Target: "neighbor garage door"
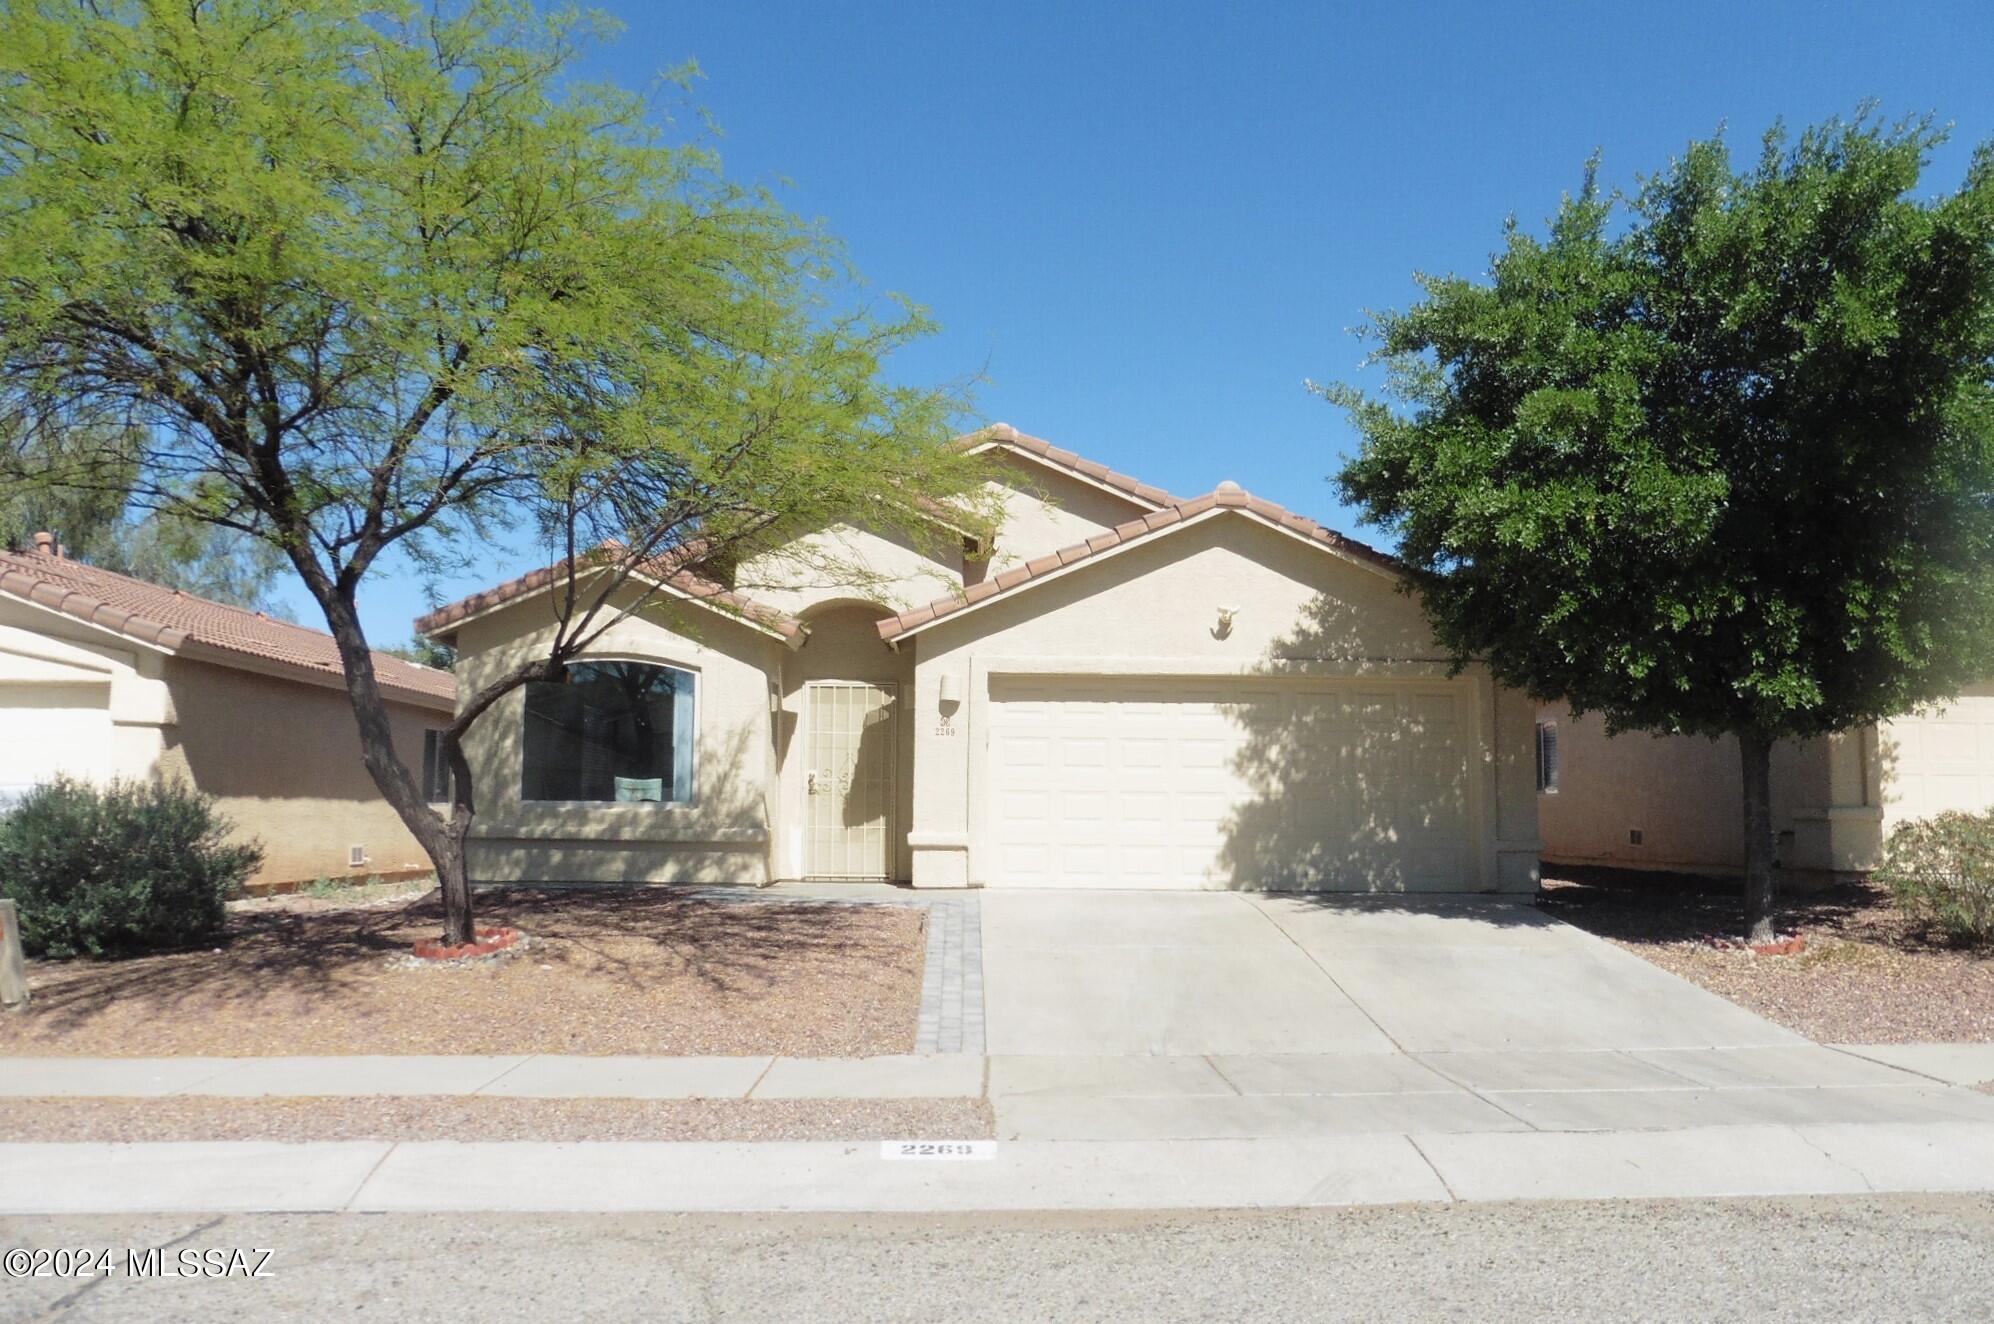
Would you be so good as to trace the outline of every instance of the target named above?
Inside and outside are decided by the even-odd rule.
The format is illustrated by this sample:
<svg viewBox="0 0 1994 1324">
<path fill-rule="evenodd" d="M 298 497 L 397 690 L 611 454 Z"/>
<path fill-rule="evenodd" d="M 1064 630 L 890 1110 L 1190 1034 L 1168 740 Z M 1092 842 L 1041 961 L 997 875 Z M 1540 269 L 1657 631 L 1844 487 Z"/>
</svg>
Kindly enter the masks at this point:
<svg viewBox="0 0 1994 1324">
<path fill-rule="evenodd" d="M 1950 810 L 1975 813 L 1994 808 L 1994 687 L 1978 686 L 1936 711 L 1896 719 L 1883 725 L 1882 755 L 1886 806 L 1891 823 Z"/>
<path fill-rule="evenodd" d="M 1159 680 L 993 677 L 987 822 L 994 849 L 979 871 L 989 885 L 1176 888 L 1268 886 L 1352 890 L 1451 890 L 1472 886 L 1468 840 L 1466 735 L 1457 692 L 1445 686 L 1243 680 Z"/>
</svg>

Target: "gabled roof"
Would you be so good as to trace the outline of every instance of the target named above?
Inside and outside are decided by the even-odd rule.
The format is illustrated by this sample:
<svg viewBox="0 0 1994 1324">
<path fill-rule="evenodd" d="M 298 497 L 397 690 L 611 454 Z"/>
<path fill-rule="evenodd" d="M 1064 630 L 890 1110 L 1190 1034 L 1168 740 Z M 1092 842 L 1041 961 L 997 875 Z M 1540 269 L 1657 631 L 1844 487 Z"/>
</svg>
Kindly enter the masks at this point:
<svg viewBox="0 0 1994 1324">
<path fill-rule="evenodd" d="M 1136 543 L 1153 540 L 1221 514 L 1246 516 L 1381 574 L 1396 577 L 1403 571 L 1399 560 L 1266 500 L 1253 496 L 1229 481 L 1204 496 L 1172 504 L 1073 545 L 1003 571 L 956 594 L 877 622 L 881 638 L 892 643 L 939 621 L 951 619 L 988 602 L 1038 584 L 1077 564 L 1098 560 Z"/>
<path fill-rule="evenodd" d="M 957 443 L 971 450 L 1001 448 L 1055 470 L 1111 490 L 1116 494 L 1153 509 L 1160 509 L 1178 504 L 1180 499 L 1163 489 L 1147 484 L 1036 437 L 1023 434 L 1007 423 L 997 423 L 959 439 Z"/>
<path fill-rule="evenodd" d="M 49 551 L 15 552 L 0 549 L 0 593 L 61 613 L 173 655 L 265 673 L 292 674 L 321 683 L 343 683 L 343 670 L 333 638 L 324 632 L 77 562 Z M 455 678 L 448 672 L 425 667 L 376 651 L 372 658 L 379 683 L 392 697 L 446 710 L 455 705 Z"/>
<path fill-rule="evenodd" d="M 689 558 L 690 551 L 659 558 L 632 575 L 656 584 L 672 596 L 701 605 L 741 621 L 792 646 L 799 646 L 808 631 L 796 618 L 748 598 L 675 563 Z M 554 586 L 569 574 L 568 562 L 562 560 L 444 606 L 417 619 L 413 626 L 418 633 L 432 638 L 447 634 L 468 620 Z M 585 565 L 580 573 L 590 573 Z"/>
</svg>

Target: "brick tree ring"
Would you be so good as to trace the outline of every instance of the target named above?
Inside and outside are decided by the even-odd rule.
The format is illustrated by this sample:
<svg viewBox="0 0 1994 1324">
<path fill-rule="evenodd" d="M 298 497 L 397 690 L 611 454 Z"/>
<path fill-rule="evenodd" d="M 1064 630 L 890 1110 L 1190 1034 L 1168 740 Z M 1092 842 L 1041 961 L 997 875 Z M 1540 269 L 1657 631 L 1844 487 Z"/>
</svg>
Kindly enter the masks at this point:
<svg viewBox="0 0 1994 1324">
<path fill-rule="evenodd" d="M 418 940 L 414 946 L 414 955 L 422 960 L 445 961 L 488 955 L 514 946 L 521 937 L 520 931 L 512 927 L 491 927 L 476 929 L 474 941 L 465 944 L 445 946 L 439 938 Z"/>
</svg>

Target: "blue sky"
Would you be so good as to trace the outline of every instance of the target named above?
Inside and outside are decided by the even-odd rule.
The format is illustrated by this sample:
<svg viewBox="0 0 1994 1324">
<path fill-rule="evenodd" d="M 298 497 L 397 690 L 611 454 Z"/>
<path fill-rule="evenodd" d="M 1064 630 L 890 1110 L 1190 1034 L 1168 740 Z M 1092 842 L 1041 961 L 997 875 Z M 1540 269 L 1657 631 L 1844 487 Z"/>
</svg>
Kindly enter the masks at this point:
<svg viewBox="0 0 1994 1324">
<path fill-rule="evenodd" d="M 1994 136 L 1994 4 L 1357 4 L 717 3 L 609 3 L 628 28 L 588 71 L 635 87 L 689 58 L 704 72 L 695 95 L 723 130 L 718 146 L 734 178 L 780 185 L 787 204 L 841 236 L 874 290 L 902 292 L 933 310 L 944 333 L 894 361 L 900 378 L 935 383 L 982 372 L 977 411 L 1186 495 L 1225 479 L 1364 537 L 1327 482 L 1355 442 L 1339 413 L 1305 393 L 1304 378 L 1357 380 L 1363 348 L 1349 333 L 1369 309 L 1403 306 L 1415 297 L 1414 271 L 1480 273 L 1509 213 L 1537 226 L 1599 148 L 1606 182 L 1627 185 L 1721 123 L 1747 151 L 1775 116 L 1803 125 L 1878 99 L 1887 115 L 1933 112 L 1956 133 L 1926 179 L 1932 189 L 1956 186 L 1973 143 Z M 372 583 L 361 605 L 376 643 L 401 641 L 425 603 L 422 586 L 408 575 Z M 525 548 L 439 590 L 451 598 L 525 569 L 538 554 Z"/>
</svg>

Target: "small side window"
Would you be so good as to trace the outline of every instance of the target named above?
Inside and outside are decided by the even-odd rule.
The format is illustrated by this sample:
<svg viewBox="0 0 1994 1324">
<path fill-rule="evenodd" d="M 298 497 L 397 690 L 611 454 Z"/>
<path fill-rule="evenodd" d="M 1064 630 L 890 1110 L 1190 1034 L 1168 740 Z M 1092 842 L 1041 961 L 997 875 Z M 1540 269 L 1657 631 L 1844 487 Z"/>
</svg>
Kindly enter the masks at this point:
<svg viewBox="0 0 1994 1324">
<path fill-rule="evenodd" d="M 1536 762 L 1537 788 L 1541 794 L 1558 794 L 1560 770 L 1558 743 L 1558 729 L 1556 723 L 1537 723 L 1536 728 Z"/>
<path fill-rule="evenodd" d="M 426 801 L 433 804 L 449 803 L 452 799 L 450 771 L 441 751 L 442 730 L 429 729 L 424 734 L 423 779 L 422 784 Z"/>
</svg>

